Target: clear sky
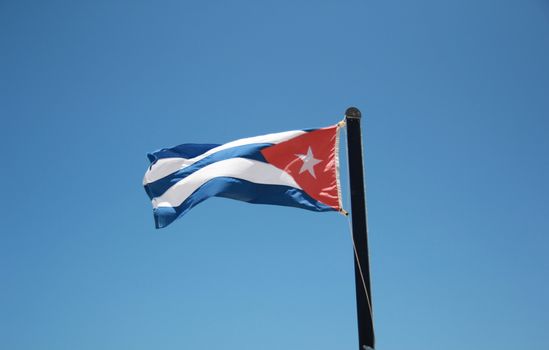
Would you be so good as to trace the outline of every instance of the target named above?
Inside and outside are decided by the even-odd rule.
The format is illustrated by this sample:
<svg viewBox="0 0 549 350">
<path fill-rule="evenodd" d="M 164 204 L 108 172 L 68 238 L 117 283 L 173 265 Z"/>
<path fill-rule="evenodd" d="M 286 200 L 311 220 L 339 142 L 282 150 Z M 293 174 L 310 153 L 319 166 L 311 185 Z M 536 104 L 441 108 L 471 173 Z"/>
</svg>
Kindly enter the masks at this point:
<svg viewBox="0 0 549 350">
<path fill-rule="evenodd" d="M 351 104 L 362 109 L 367 182 L 373 292 L 378 350 L 447 349 L 547 350 L 549 342 L 549 159 L 549 4 L 548 0 L 286 1 L 1 1 L 0 8 L 0 142 L 3 154 L 0 249 L 0 348 L 9 350 L 230 349 L 357 349 L 351 242 L 345 218 L 335 213 L 316 213 L 290 208 L 256 205 L 216 198 L 206 201 L 165 230 L 154 230 L 151 206 L 141 184 L 149 151 L 185 142 L 221 143 L 243 137 L 287 130 L 326 126 L 338 122 Z"/>
</svg>

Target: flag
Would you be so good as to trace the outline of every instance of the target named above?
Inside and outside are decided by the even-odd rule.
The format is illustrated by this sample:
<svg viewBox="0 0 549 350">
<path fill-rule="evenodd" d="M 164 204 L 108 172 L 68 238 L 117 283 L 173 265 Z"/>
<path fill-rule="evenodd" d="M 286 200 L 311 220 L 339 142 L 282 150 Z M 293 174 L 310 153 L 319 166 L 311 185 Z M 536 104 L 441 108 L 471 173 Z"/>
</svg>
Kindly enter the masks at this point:
<svg viewBox="0 0 549 350">
<path fill-rule="evenodd" d="M 163 228 L 209 197 L 223 197 L 258 204 L 267 204 L 296 207 L 319 212 L 330 211 L 341 211 L 341 197 L 339 181 L 338 147 L 339 139 L 338 124 L 325 128 L 289 131 L 241 139 L 223 144 L 183 144 L 176 147 L 161 149 L 147 155 L 151 163 L 144 176 L 143 185 L 152 202 L 156 228 Z"/>
</svg>

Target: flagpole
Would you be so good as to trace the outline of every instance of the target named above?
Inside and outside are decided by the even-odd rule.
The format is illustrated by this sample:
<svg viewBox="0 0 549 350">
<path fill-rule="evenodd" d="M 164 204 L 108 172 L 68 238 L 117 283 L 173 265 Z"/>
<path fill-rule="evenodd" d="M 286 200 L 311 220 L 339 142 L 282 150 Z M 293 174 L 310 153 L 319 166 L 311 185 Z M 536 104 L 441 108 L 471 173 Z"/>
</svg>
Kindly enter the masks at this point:
<svg viewBox="0 0 549 350">
<path fill-rule="evenodd" d="M 355 283 L 356 291 L 359 344 L 359 350 L 363 350 L 374 349 L 375 345 L 373 322 L 368 245 L 367 230 L 366 203 L 365 196 L 361 130 L 360 122 L 361 120 L 361 111 L 355 107 L 351 107 L 346 110 L 345 115 L 347 130 L 347 144 L 349 175 L 351 198 L 351 209 L 352 231 L 354 250 Z"/>
</svg>

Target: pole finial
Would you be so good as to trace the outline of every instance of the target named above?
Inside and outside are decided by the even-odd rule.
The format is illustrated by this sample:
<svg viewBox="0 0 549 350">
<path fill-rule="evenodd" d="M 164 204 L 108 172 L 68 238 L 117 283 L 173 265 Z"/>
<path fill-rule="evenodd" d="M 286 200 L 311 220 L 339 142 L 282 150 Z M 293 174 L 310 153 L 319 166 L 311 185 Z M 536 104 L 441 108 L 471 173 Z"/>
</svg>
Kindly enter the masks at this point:
<svg viewBox="0 0 549 350">
<path fill-rule="evenodd" d="M 355 118 L 360 119 L 361 117 L 361 113 L 359 109 L 355 107 L 350 107 L 346 110 L 345 115 L 346 117 L 351 118 Z"/>
</svg>

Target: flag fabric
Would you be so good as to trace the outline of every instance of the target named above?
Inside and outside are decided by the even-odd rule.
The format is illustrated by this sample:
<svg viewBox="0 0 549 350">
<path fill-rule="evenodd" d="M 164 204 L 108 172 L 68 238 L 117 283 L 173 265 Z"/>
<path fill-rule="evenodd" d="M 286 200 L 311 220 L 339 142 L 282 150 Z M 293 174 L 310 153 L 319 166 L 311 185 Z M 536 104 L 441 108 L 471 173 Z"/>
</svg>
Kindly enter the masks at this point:
<svg viewBox="0 0 549 350">
<path fill-rule="evenodd" d="M 338 151 L 339 143 L 339 124 L 325 128 L 289 131 L 241 139 L 223 144 L 183 144 L 175 147 L 163 149 L 147 154 L 151 163 L 144 176 L 143 185 L 152 202 L 156 228 L 163 228 L 209 197 L 223 197 L 252 203 L 278 205 L 296 207 L 320 212 L 342 210 L 339 177 Z"/>
</svg>

